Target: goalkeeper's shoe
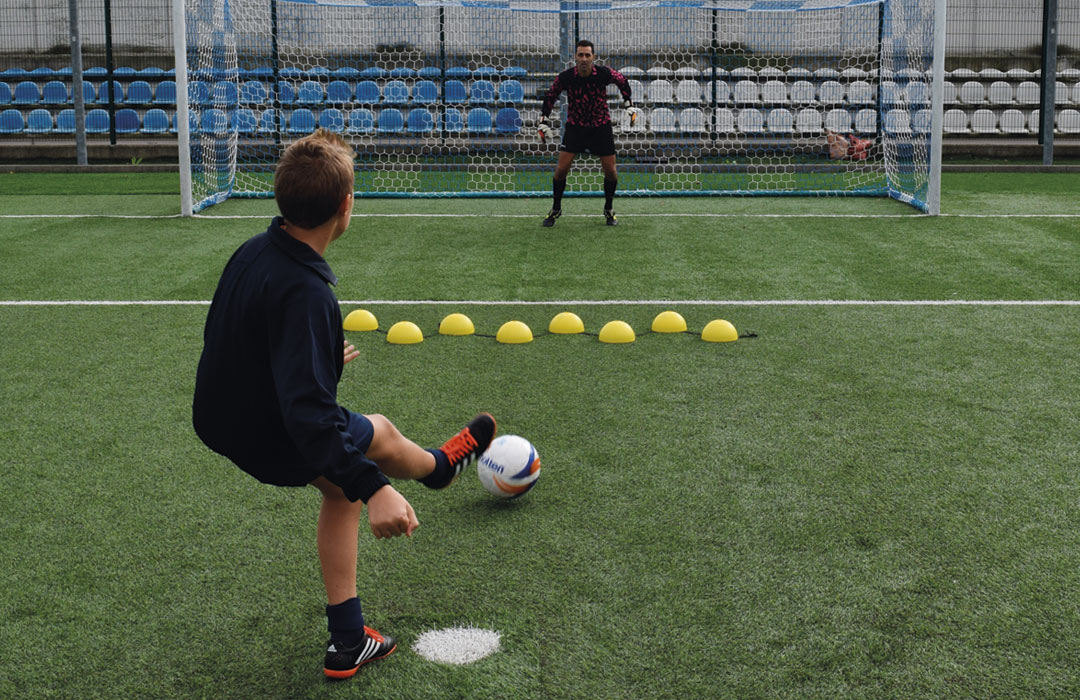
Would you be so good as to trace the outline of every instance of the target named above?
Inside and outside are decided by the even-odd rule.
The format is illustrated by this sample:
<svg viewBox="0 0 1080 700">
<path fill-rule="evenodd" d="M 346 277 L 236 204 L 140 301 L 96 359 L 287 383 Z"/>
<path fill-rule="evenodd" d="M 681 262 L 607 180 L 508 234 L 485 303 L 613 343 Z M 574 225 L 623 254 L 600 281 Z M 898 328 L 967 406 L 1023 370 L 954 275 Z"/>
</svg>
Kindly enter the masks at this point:
<svg viewBox="0 0 1080 700">
<path fill-rule="evenodd" d="M 451 484 L 459 476 L 463 469 L 475 460 L 487 450 L 496 433 L 496 423 L 493 417 L 487 413 L 480 413 L 469 424 L 458 433 L 447 441 L 440 449 L 447 456 L 452 475 L 447 485 Z"/>
<path fill-rule="evenodd" d="M 614 226 L 618 225 L 618 220 L 612 209 L 605 209 L 604 214 L 607 226 Z"/>
<path fill-rule="evenodd" d="M 545 227 L 551 227 L 555 225 L 555 220 L 561 216 L 561 209 L 551 209 L 546 217 L 541 224 Z"/>
<path fill-rule="evenodd" d="M 324 673 L 327 677 L 335 679 L 344 679 L 352 677 L 359 669 L 364 664 L 384 658 L 394 652 L 397 646 L 395 640 L 391 637 L 382 635 L 372 628 L 364 626 L 365 636 L 358 644 L 352 647 L 345 647 L 331 640 L 327 649 L 324 664 Z"/>
</svg>

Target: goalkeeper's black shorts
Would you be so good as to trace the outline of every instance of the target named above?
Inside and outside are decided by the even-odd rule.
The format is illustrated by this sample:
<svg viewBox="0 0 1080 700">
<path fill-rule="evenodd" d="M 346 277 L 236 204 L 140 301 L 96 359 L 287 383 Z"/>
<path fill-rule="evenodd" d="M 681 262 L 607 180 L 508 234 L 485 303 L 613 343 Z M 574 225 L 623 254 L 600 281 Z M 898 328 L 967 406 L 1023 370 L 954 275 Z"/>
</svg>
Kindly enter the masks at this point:
<svg viewBox="0 0 1080 700">
<path fill-rule="evenodd" d="M 611 156 L 616 154 L 612 125 L 609 123 L 604 125 L 595 127 L 586 127 L 568 124 L 563 128 L 563 139 L 559 150 L 576 154 L 588 152 L 596 156 Z"/>
</svg>

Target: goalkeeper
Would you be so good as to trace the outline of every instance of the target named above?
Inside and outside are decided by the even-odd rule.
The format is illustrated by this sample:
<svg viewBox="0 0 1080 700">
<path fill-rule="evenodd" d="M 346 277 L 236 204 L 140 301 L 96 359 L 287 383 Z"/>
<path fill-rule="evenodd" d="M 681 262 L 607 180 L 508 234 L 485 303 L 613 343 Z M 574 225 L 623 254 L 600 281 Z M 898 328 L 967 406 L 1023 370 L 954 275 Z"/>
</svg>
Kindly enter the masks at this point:
<svg viewBox="0 0 1080 700">
<path fill-rule="evenodd" d="M 542 106 L 537 135 L 545 142 L 553 133 L 549 116 L 561 92 L 566 91 L 568 98 L 568 115 L 553 180 L 553 206 L 542 225 L 552 227 L 561 214 L 561 201 L 573 160 L 580 153 L 588 152 L 599 157 L 604 175 L 605 219 L 608 226 L 618 225 L 613 209 L 613 200 L 617 185 L 615 145 L 607 99 L 607 85 L 614 83 L 621 92 L 632 126 L 641 113 L 640 109 L 632 106 L 630 86 L 624 76 L 610 68 L 594 65 L 596 56 L 593 42 L 582 40 L 576 44 L 575 67 L 565 70 L 558 75 L 545 96 Z"/>
</svg>

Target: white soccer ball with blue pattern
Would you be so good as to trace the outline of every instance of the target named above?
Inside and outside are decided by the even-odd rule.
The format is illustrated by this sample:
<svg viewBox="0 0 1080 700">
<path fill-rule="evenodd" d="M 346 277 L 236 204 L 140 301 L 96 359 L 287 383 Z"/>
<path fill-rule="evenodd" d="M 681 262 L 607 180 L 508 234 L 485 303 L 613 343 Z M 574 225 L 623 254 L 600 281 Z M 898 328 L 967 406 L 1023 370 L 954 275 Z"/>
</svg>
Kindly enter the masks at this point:
<svg viewBox="0 0 1080 700">
<path fill-rule="evenodd" d="M 541 462 L 535 447 L 526 439 L 516 435 L 504 435 L 496 438 L 477 462 L 477 472 L 482 485 L 489 493 L 502 498 L 517 498 L 530 490 L 536 483 L 540 475 Z"/>
</svg>

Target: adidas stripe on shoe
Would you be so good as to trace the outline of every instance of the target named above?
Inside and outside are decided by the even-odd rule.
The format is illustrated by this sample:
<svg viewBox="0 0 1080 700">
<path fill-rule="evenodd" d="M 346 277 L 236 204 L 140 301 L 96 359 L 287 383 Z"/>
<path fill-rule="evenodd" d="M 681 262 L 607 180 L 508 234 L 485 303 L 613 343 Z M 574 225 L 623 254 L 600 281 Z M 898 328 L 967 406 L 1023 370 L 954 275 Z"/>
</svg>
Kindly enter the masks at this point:
<svg viewBox="0 0 1080 700">
<path fill-rule="evenodd" d="M 450 483 L 461 473 L 463 469 L 485 452 L 489 446 L 496 433 L 496 424 L 494 419 L 489 413 L 480 413 L 470 423 L 457 434 L 451 438 L 440 448 L 447 457 L 453 476 Z"/>
<path fill-rule="evenodd" d="M 335 679 L 344 679 L 353 677 L 362 665 L 389 656 L 396 648 L 396 641 L 391 637 L 382 635 L 372 628 L 364 626 L 365 636 L 363 640 L 354 647 L 339 647 L 333 640 L 329 641 L 324 663 L 324 673 L 327 677 Z"/>
</svg>

